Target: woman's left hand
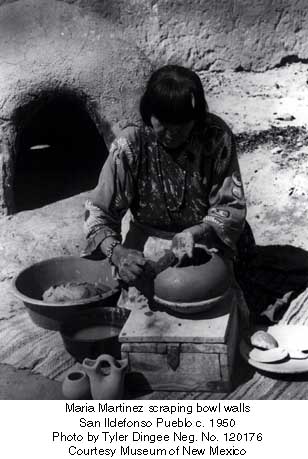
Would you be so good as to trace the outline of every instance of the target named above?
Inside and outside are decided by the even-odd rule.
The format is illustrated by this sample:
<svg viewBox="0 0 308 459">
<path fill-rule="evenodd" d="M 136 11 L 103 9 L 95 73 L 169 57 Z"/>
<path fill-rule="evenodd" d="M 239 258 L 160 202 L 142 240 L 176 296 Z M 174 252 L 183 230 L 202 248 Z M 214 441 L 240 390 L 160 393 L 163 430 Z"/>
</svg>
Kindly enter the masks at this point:
<svg viewBox="0 0 308 459">
<path fill-rule="evenodd" d="M 172 244 L 171 248 L 173 252 L 179 261 L 179 264 L 186 255 L 191 259 L 193 255 L 194 243 L 194 239 L 192 234 L 188 231 L 184 231 L 175 235 L 172 240 Z"/>
</svg>

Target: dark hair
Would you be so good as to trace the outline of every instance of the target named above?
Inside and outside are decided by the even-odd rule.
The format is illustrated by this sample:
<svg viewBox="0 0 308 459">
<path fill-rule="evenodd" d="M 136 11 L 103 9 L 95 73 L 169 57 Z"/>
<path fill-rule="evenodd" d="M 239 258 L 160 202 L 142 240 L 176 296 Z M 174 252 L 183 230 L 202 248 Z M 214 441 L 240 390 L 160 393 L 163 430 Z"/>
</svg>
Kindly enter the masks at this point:
<svg viewBox="0 0 308 459">
<path fill-rule="evenodd" d="M 199 76 L 194 72 L 181 66 L 175 65 L 167 65 L 155 71 L 149 79 L 145 92 L 141 99 L 140 106 L 140 113 L 143 120 L 146 125 L 151 126 L 151 117 L 155 116 L 159 121 L 163 122 L 179 124 L 194 120 L 198 122 L 203 121 L 208 110 L 208 106 L 205 99 L 203 87 Z M 192 101 L 194 98 L 194 106 Z"/>
</svg>

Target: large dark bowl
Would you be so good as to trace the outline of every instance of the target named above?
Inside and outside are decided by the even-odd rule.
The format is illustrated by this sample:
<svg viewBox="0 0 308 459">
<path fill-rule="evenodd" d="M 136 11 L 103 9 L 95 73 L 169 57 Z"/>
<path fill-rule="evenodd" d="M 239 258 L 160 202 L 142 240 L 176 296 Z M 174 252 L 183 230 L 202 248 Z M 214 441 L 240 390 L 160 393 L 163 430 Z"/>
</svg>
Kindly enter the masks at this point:
<svg viewBox="0 0 308 459">
<path fill-rule="evenodd" d="M 121 358 L 121 345 L 118 339 L 119 334 L 127 319 L 130 313 L 127 309 L 116 307 L 103 307 L 81 314 L 75 322 L 64 324 L 60 331 L 66 350 L 80 362 L 86 358 L 95 359 L 102 354 L 109 354 L 117 358 Z"/>
<path fill-rule="evenodd" d="M 13 282 L 13 291 L 16 297 L 23 301 L 34 323 L 43 328 L 54 330 L 60 330 L 64 323 L 78 319 L 80 314 L 102 306 L 115 306 L 120 294 L 120 290 L 118 282 L 113 279 L 110 265 L 106 260 L 102 261 L 95 261 L 73 256 L 68 256 L 48 259 L 34 264 L 25 269 L 19 273 Z M 109 287 L 109 289 L 105 294 L 76 301 L 71 301 L 59 304 L 58 303 L 43 301 L 42 296 L 45 291 L 50 287 L 56 285 L 64 284 L 69 282 L 86 282 L 103 286 Z"/>
</svg>

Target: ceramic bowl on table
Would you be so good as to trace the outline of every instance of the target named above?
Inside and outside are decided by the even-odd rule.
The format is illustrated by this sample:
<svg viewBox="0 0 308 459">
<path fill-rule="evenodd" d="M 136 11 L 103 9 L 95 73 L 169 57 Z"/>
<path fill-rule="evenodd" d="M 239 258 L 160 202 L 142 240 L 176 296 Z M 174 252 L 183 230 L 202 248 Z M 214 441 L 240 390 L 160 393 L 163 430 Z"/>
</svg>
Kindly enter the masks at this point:
<svg viewBox="0 0 308 459">
<path fill-rule="evenodd" d="M 13 281 L 13 292 L 17 298 L 23 301 L 33 322 L 40 327 L 51 330 L 60 330 L 65 323 L 77 320 L 81 313 L 89 312 L 99 307 L 107 307 L 116 306 L 120 293 L 120 288 L 118 282 L 113 279 L 110 265 L 106 260 L 100 261 L 71 256 L 67 256 L 48 259 L 34 264 L 21 271 Z M 50 287 L 71 283 L 87 283 L 99 286 L 104 293 L 84 299 L 66 301 L 63 303 L 52 301 L 43 301 L 43 295 Z"/>
<path fill-rule="evenodd" d="M 156 278 L 154 283 L 155 299 L 156 303 L 170 310 L 187 314 L 191 314 L 200 313 L 221 305 L 229 300 L 232 277 L 231 271 L 224 259 L 216 253 L 208 251 L 206 247 L 197 244 L 194 250 L 192 259 L 187 259 L 186 263 L 179 266 L 170 267 L 160 273 Z"/>
</svg>

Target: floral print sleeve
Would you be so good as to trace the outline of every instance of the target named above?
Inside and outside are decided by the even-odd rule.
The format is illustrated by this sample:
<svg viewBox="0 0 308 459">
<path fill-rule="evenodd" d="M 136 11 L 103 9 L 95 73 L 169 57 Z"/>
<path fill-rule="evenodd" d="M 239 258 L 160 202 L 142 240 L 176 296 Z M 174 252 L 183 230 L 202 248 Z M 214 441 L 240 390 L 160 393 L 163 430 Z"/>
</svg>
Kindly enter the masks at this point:
<svg viewBox="0 0 308 459">
<path fill-rule="evenodd" d="M 86 209 L 85 213 L 84 230 L 86 236 L 87 244 L 83 255 L 88 255 L 92 253 L 108 238 L 112 237 L 121 240 L 121 221 L 125 213 L 130 206 L 134 196 L 134 170 L 136 169 L 137 157 L 134 145 L 136 134 L 134 129 L 129 129 L 118 137 L 111 146 L 109 155 L 104 165 L 99 178 L 98 184 L 91 194 L 85 205 Z"/>
<path fill-rule="evenodd" d="M 215 154 L 216 158 L 214 165 L 211 190 L 209 196 L 209 203 L 210 205 L 207 216 L 204 218 L 204 222 L 208 223 L 215 231 L 224 244 L 231 248 L 236 253 L 236 244 L 245 225 L 246 211 L 246 204 L 242 182 L 236 151 L 235 139 L 230 131 L 225 130 L 217 145 Z"/>
</svg>

